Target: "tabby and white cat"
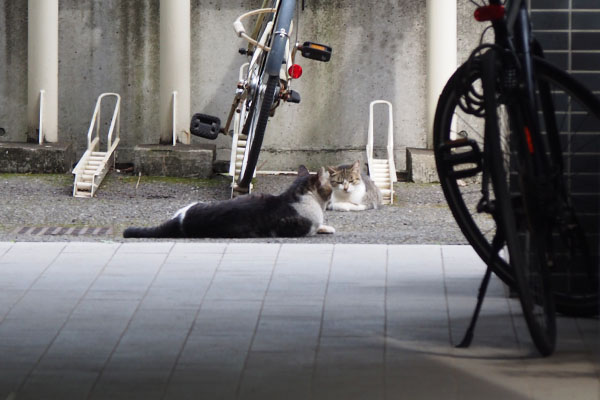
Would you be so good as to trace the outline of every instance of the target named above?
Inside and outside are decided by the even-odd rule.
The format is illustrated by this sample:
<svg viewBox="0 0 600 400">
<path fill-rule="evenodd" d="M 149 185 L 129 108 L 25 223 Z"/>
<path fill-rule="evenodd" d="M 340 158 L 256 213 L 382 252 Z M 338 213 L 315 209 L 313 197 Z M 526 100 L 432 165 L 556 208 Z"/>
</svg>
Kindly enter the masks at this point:
<svg viewBox="0 0 600 400">
<path fill-rule="evenodd" d="M 335 233 L 335 228 L 323 224 L 325 208 L 330 201 L 332 190 L 329 180 L 329 173 L 323 168 L 312 176 L 305 167 L 301 165 L 296 179 L 288 189 L 280 195 L 258 194 L 247 195 L 224 201 L 209 203 L 193 203 L 181 209 L 170 219 L 158 226 L 149 228 L 129 227 L 123 233 L 124 238 L 238 238 L 261 237 L 297 237 L 319 233 Z"/>
<path fill-rule="evenodd" d="M 342 165 L 335 167 L 327 167 L 330 175 L 330 180 L 333 190 L 331 202 L 327 208 L 328 210 L 347 211 L 357 211 L 369 209 L 377 209 L 382 203 L 382 195 L 380 190 L 374 183 L 367 174 L 361 171 L 360 162 L 356 161 L 351 165 Z"/>
</svg>

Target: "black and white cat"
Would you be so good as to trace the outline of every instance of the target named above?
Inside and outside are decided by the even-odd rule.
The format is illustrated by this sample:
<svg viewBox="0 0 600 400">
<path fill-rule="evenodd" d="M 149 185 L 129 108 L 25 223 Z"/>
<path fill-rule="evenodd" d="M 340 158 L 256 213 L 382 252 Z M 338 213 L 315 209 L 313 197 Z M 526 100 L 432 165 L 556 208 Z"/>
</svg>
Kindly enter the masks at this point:
<svg viewBox="0 0 600 400">
<path fill-rule="evenodd" d="M 323 167 L 314 175 L 310 175 L 306 167 L 300 166 L 298 176 L 289 188 L 280 195 L 260 194 L 253 194 L 219 202 L 205 203 L 200 202 L 191 204 L 181 209 L 170 219 L 159 226 L 150 228 L 130 227 L 123 232 L 124 238 L 239 238 L 262 237 L 297 237 L 322 233 L 335 233 L 335 228 L 324 224 L 324 211 L 331 198 L 332 189 L 329 180 L 329 174 Z"/>
<path fill-rule="evenodd" d="M 333 167 L 327 167 L 333 191 L 331 201 L 327 208 L 328 210 L 343 211 L 357 211 L 369 209 L 378 209 L 382 204 L 382 194 L 380 190 L 370 178 L 367 174 L 361 171 L 360 161 L 357 161 L 352 164 Z"/>
</svg>

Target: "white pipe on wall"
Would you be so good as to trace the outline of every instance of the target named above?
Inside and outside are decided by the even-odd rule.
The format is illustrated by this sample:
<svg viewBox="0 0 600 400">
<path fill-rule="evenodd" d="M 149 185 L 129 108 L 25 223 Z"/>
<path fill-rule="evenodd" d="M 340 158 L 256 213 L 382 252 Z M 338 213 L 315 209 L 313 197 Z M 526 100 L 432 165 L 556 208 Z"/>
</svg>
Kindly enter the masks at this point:
<svg viewBox="0 0 600 400">
<path fill-rule="evenodd" d="M 433 125 L 437 101 L 445 84 L 457 67 L 457 0 L 427 0 L 426 4 L 427 12 L 426 20 L 427 28 L 427 148 L 433 148 Z"/>
<path fill-rule="evenodd" d="M 28 125 L 28 136 L 30 141 L 38 141 L 39 124 L 43 121 L 43 133 L 45 142 L 58 142 L 58 0 L 28 0 L 28 103 L 27 107 Z M 44 90 L 43 114 L 40 115 L 40 90 Z"/>
<path fill-rule="evenodd" d="M 191 50 L 191 33 L 190 0 L 160 0 L 160 133 L 161 137 L 160 142 L 165 144 L 173 142 L 173 122 L 174 114 L 176 119 L 174 123 L 178 139 L 181 143 L 190 144 L 189 126 L 190 122 Z M 176 105 L 177 109 L 174 113 L 173 102 L 173 91 L 178 92 Z"/>
</svg>

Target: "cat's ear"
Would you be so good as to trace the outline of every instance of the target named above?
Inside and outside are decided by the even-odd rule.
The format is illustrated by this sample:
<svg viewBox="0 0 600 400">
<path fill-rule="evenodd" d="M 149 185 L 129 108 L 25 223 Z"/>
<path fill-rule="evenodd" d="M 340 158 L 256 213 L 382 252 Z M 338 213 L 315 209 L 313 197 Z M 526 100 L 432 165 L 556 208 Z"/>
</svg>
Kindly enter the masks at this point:
<svg viewBox="0 0 600 400">
<path fill-rule="evenodd" d="M 328 174 L 334 174 L 336 172 L 336 168 L 331 166 L 328 166 L 326 167 L 328 172 L 330 173 Z"/>
<path fill-rule="evenodd" d="M 304 165 L 300 165 L 298 169 L 298 176 L 305 176 L 309 175 L 309 171 L 308 170 Z"/>
<path fill-rule="evenodd" d="M 330 175 L 328 171 L 326 171 L 324 167 L 321 167 L 317 173 L 317 175 L 319 179 L 320 184 L 323 185 L 327 184 L 329 181 Z"/>
<path fill-rule="evenodd" d="M 352 169 L 356 170 L 360 170 L 360 160 L 356 160 L 352 165 Z"/>
</svg>

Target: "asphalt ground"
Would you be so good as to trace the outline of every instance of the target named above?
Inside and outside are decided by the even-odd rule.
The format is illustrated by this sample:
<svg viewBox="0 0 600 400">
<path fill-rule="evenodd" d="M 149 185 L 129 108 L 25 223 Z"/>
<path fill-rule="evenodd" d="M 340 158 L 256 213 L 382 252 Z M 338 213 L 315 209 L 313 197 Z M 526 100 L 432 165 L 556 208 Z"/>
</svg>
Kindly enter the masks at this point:
<svg viewBox="0 0 600 400">
<path fill-rule="evenodd" d="M 227 200 L 230 194 L 230 177 L 216 175 L 209 179 L 148 177 L 115 171 L 107 175 L 94 198 L 76 198 L 72 196 L 73 176 L 69 174 L 60 175 L 6 174 L 0 175 L 0 241 L 122 241 L 122 230 L 128 226 L 150 226 L 158 224 L 172 216 L 176 211 L 192 202 Z M 326 223 L 336 228 L 336 234 L 299 238 L 235 239 L 234 241 L 331 243 L 433 244 L 467 244 L 456 224 L 446 203 L 439 184 L 419 184 L 399 181 L 395 186 L 395 204 L 384 206 L 380 209 L 355 212 L 326 211 Z M 294 175 L 258 175 L 254 184 L 254 192 L 279 194 L 294 180 Z"/>
</svg>

